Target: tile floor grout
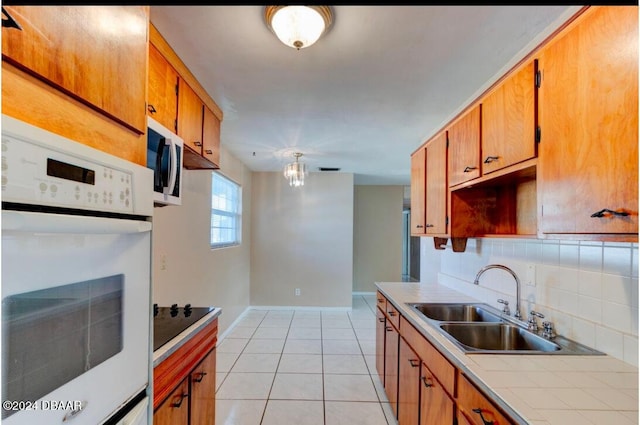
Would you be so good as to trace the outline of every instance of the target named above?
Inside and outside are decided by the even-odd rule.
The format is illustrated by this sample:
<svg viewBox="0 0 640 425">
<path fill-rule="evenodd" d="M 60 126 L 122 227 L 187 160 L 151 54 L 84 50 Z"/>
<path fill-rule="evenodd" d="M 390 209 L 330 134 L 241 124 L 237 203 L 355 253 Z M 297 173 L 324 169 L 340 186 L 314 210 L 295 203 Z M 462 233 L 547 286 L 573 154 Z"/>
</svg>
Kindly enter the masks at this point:
<svg viewBox="0 0 640 425">
<path fill-rule="evenodd" d="M 298 425 L 311 424 L 332 425 L 344 422 L 346 417 L 349 424 L 384 425 L 397 425 L 385 395 L 375 367 L 375 308 L 375 295 L 353 295 L 352 310 L 343 312 L 316 310 L 250 310 L 218 344 L 218 355 L 234 357 L 229 367 L 217 374 L 217 378 L 223 377 L 217 384 L 216 424 L 258 425 L 285 424 Z M 297 378 L 307 386 L 299 391 L 307 390 L 316 375 L 320 375 L 321 400 L 309 394 L 289 394 L 279 388 L 285 383 L 295 387 Z M 243 392 L 251 379 L 259 377 L 271 373 L 266 394 L 252 397 Z M 278 355 L 274 367 L 243 368 L 244 355 L 253 355 L 256 360 L 263 356 Z M 320 373 L 303 371 L 294 362 L 295 358 L 300 362 L 306 358 L 294 356 L 306 356 L 308 370 L 309 359 L 320 360 Z M 241 348 L 232 347 L 228 353 L 225 344 L 229 340 L 245 340 L 236 344 Z M 244 373 L 245 383 L 241 382 L 234 387 L 230 379 Z M 279 350 L 271 349 L 268 342 L 253 342 L 251 341 L 282 341 Z M 352 360 L 347 364 L 331 365 L 327 363 L 330 358 L 332 362 Z M 371 325 L 362 326 L 363 322 L 353 320 L 369 320 Z M 236 330 L 250 328 L 254 330 L 244 330 L 235 337 Z M 316 346 L 313 341 L 319 342 L 319 351 L 309 347 Z M 284 360 L 294 365 L 284 369 Z M 290 344 L 291 349 L 287 350 L 288 341 L 303 341 Z M 291 333 L 294 328 L 307 331 L 295 331 L 297 338 Z M 354 366 L 354 359 L 358 359 L 357 363 L 360 369 Z M 342 388 L 347 384 L 351 393 Z M 322 402 L 321 413 L 316 407 Z M 364 341 L 369 341 L 368 351 Z M 368 374 L 370 379 L 361 379 Z M 312 321 L 317 325 L 310 328 Z M 362 386 L 365 381 L 371 385 Z M 334 338 L 324 338 L 333 334 Z M 263 373 L 257 370 L 270 370 Z"/>
</svg>

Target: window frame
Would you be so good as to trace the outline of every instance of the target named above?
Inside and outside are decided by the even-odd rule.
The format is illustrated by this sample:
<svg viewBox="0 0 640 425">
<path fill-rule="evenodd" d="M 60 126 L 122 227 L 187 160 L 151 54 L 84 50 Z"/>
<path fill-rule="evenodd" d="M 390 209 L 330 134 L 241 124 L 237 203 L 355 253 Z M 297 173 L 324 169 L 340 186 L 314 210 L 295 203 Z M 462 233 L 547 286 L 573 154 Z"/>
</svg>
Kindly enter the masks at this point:
<svg viewBox="0 0 640 425">
<path fill-rule="evenodd" d="M 242 185 L 241 185 L 218 170 L 214 170 L 211 177 L 210 206 L 209 244 L 211 249 L 217 249 L 238 246 L 242 244 Z M 236 188 L 236 195 L 235 212 L 221 209 L 217 209 L 213 207 L 214 197 L 214 181 L 217 177 L 225 181 Z M 213 233 L 214 229 L 213 220 L 214 215 L 229 217 L 233 217 L 235 225 L 235 240 L 231 241 L 213 242 Z M 215 227 L 217 230 L 223 227 Z"/>
</svg>

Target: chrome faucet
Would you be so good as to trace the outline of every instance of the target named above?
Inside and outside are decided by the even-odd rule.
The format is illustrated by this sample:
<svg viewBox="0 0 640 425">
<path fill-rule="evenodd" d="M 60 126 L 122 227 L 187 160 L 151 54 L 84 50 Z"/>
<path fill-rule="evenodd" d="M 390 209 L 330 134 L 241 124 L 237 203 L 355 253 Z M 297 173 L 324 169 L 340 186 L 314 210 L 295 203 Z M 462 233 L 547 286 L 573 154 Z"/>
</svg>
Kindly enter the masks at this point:
<svg viewBox="0 0 640 425">
<path fill-rule="evenodd" d="M 516 304 L 515 308 L 514 317 L 519 320 L 523 320 L 520 311 L 520 281 L 514 271 L 507 267 L 503 265 L 497 264 L 491 264 L 481 268 L 477 274 L 473 283 L 479 286 L 479 277 L 487 270 L 495 268 L 504 270 L 510 273 L 514 277 L 516 284 Z"/>
</svg>

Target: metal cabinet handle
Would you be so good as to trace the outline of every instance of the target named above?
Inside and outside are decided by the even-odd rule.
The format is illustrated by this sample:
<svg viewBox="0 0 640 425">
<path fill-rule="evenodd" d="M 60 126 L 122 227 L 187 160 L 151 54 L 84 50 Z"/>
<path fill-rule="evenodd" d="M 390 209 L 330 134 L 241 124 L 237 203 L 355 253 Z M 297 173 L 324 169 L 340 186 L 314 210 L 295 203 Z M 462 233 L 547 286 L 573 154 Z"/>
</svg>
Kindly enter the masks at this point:
<svg viewBox="0 0 640 425">
<path fill-rule="evenodd" d="M 472 411 L 480 415 L 481 420 L 482 420 L 484 425 L 494 425 L 494 421 L 487 421 L 484 417 L 480 408 L 476 408 L 472 409 Z"/>
<path fill-rule="evenodd" d="M 8 13 L 4 7 L 2 7 L 2 13 L 3 17 L 2 22 L 2 27 L 5 28 L 16 28 L 14 29 L 22 30 L 22 28 L 18 22 Z"/>
<path fill-rule="evenodd" d="M 383 323 L 385 320 L 385 318 L 381 317 L 377 319 L 380 321 L 379 322 Z"/>
<path fill-rule="evenodd" d="M 153 114 L 154 113 L 158 112 L 157 111 L 153 105 L 151 104 L 149 104 L 147 108 L 149 112 Z"/>
<path fill-rule="evenodd" d="M 416 228 L 422 228 L 425 226 L 418 224 L 420 225 L 416 225 Z"/>
<path fill-rule="evenodd" d="M 435 225 L 431 224 L 427 224 L 426 227 L 429 228 L 435 227 Z"/>
<path fill-rule="evenodd" d="M 388 314 L 393 317 L 394 316 L 396 315 L 395 311 L 388 311 Z"/>
<path fill-rule="evenodd" d="M 629 213 L 625 211 L 616 211 L 608 209 L 605 208 L 592 214 L 591 213 L 591 217 L 601 218 L 607 216 L 605 215 L 625 216 L 629 216 Z"/>
<path fill-rule="evenodd" d="M 194 141 L 194 145 L 198 147 L 201 147 L 202 146 L 202 142 L 198 141 Z"/>
<path fill-rule="evenodd" d="M 203 379 L 206 374 L 207 376 L 207 373 L 205 372 L 200 372 L 199 374 L 198 372 L 199 378 L 194 378 L 194 382 L 198 383 L 202 382 Z"/>
<path fill-rule="evenodd" d="M 389 326 L 390 327 L 386 327 L 385 329 L 388 333 L 389 332 L 393 330 L 393 328 Z"/>
<path fill-rule="evenodd" d="M 470 166 L 468 166 L 462 171 L 466 173 L 467 173 L 477 169 L 479 167 L 472 166 L 474 167 Z"/>
<path fill-rule="evenodd" d="M 376 300 L 380 303 L 383 303 L 385 300 L 381 298 L 379 298 Z"/>
<path fill-rule="evenodd" d="M 189 397 L 189 394 L 185 393 L 184 393 L 179 396 L 177 401 L 171 404 L 171 407 L 178 408 L 180 408 L 184 399 Z"/>
<path fill-rule="evenodd" d="M 420 361 L 417 359 L 408 359 L 409 362 L 412 367 L 419 367 L 420 365 Z"/>
<path fill-rule="evenodd" d="M 212 150 L 208 149 L 206 149 L 205 152 L 206 154 L 210 155 L 212 154 Z"/>
<path fill-rule="evenodd" d="M 422 377 L 422 379 L 424 386 L 428 388 L 433 387 L 433 385 L 427 377 Z"/>
<path fill-rule="evenodd" d="M 484 161 L 485 164 L 489 164 L 490 163 L 498 160 L 499 158 L 499 156 L 487 156 Z"/>
</svg>

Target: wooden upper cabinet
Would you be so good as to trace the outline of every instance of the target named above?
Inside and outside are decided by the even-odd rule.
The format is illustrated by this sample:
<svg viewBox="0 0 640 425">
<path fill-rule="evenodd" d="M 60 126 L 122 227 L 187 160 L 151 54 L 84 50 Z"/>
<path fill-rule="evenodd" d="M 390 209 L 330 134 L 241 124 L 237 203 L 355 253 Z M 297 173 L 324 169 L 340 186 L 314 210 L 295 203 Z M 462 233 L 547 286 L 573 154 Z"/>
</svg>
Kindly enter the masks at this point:
<svg viewBox="0 0 640 425">
<path fill-rule="evenodd" d="M 472 179 L 479 177 L 481 169 L 480 162 L 480 128 L 481 106 L 478 104 L 470 109 L 448 128 L 449 151 L 448 158 L 448 170 L 449 188 Z"/>
<path fill-rule="evenodd" d="M 426 183 L 425 196 L 426 200 L 425 215 L 425 225 L 427 234 L 436 234 L 443 235 L 447 233 L 447 134 L 443 131 L 426 145 Z"/>
<path fill-rule="evenodd" d="M 426 230 L 425 225 L 425 204 L 426 200 L 425 196 L 426 184 L 426 149 L 422 147 L 411 155 L 411 184 L 410 188 L 411 204 L 411 212 L 410 221 L 411 229 L 410 233 L 417 236 L 424 235 Z"/>
<path fill-rule="evenodd" d="M 145 101 L 147 82 L 147 42 L 149 6 L 2 6 L 7 13 L 21 28 L 4 27 L 5 17 L 3 17 L 2 42 L 2 54 L 3 60 L 32 75 L 133 131 L 139 134 L 146 133 Z"/>
<path fill-rule="evenodd" d="M 203 120 L 203 133 L 202 137 L 203 141 L 203 148 L 202 155 L 212 163 L 218 167 L 220 163 L 220 121 L 214 113 L 205 105 L 204 107 Z"/>
<path fill-rule="evenodd" d="M 178 87 L 178 75 L 175 70 L 153 44 L 149 43 L 149 76 L 148 97 L 147 114 L 167 128 L 176 133 L 177 119 L 177 111 L 178 99 L 177 95 Z"/>
<path fill-rule="evenodd" d="M 189 147 L 194 151 L 200 155 L 202 154 L 203 103 L 193 90 L 181 77 L 179 81 L 178 108 L 178 130 L 177 134 L 184 140 L 185 145 Z"/>
<path fill-rule="evenodd" d="M 544 48 L 539 56 L 539 66 L 543 76 L 539 91 L 541 136 L 538 163 L 538 223 L 541 234 L 628 234 L 617 236 L 623 240 L 637 241 L 638 225 L 638 7 L 599 7 L 593 6 L 588 9 L 549 45 Z"/>
<path fill-rule="evenodd" d="M 532 158 L 536 156 L 536 115 L 535 104 L 536 89 L 535 84 L 536 60 L 527 63 L 510 75 L 486 96 L 482 101 L 482 135 L 481 140 L 482 162 L 482 171 L 483 175 Z"/>
</svg>

